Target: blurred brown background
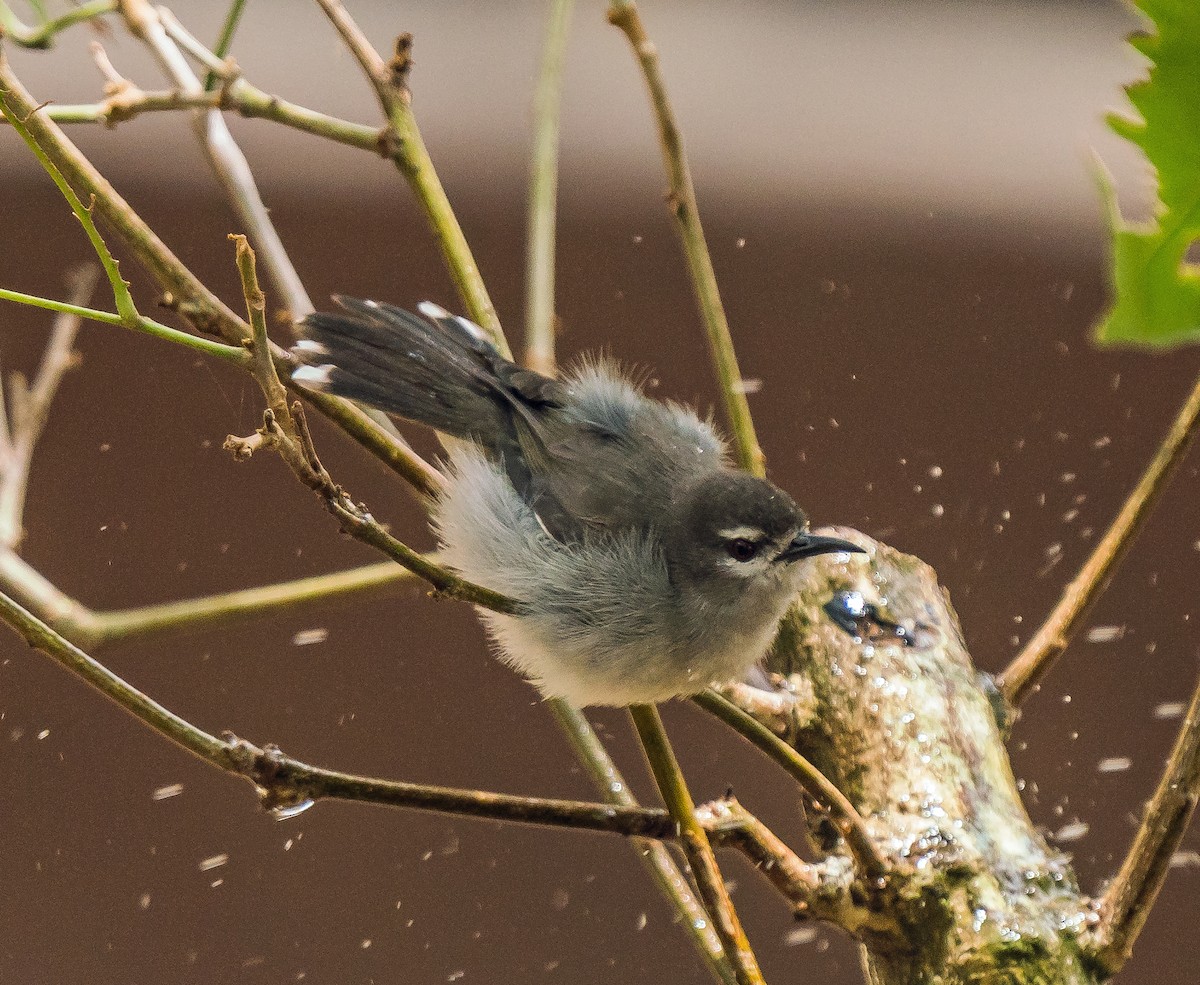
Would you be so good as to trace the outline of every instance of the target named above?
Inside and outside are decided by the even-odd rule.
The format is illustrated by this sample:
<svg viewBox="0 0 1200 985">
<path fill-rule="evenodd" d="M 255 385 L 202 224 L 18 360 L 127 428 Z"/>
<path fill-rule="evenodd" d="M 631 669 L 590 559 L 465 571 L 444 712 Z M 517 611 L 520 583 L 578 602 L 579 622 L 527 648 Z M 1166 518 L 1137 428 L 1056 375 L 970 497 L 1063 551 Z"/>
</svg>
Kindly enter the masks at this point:
<svg viewBox="0 0 1200 985">
<path fill-rule="evenodd" d="M 1098 146 L 1130 192 L 1144 191 L 1137 162 L 1104 136 L 1098 119 L 1138 68 L 1121 43 L 1133 20 L 1114 3 L 646 3 L 643 11 L 658 43 L 691 149 L 704 217 L 746 374 L 763 382 L 752 403 L 774 475 L 821 521 L 852 524 L 930 561 L 952 593 L 978 664 L 997 671 L 1048 610 L 1140 472 L 1197 369 L 1197 355 L 1095 350 L 1089 330 L 1103 303 L 1104 237 L 1086 151 Z M 0 634 L 1 981 L 70 983 L 705 982 L 708 977 L 622 840 L 329 803 L 282 823 L 260 812 L 250 790 L 178 751 L 9 635 Z M 371 562 L 270 455 L 237 466 L 219 449 L 223 436 L 255 428 L 261 399 L 249 381 L 185 351 L 98 326 L 85 328 L 83 368 L 68 379 L 35 463 L 25 556 L 54 582 L 98 609 L 179 598 Z M 108 663 L 161 702 L 212 731 L 228 728 L 312 762 L 410 780 L 585 798 L 592 793 L 530 688 L 490 659 L 471 612 L 410 589 L 201 634 L 160 638 L 106 651 Z M 1020 722 L 1012 749 L 1033 816 L 1052 831 L 1082 819 L 1090 833 L 1069 845 L 1088 888 L 1111 875 L 1179 723 L 1154 717 L 1156 705 L 1185 699 L 1197 672 L 1196 581 L 1200 566 L 1196 465 L 1185 467 L 1091 621 L 1126 628 L 1114 643 L 1078 642 Z M 576 10 L 564 130 L 559 275 L 565 351 L 603 347 L 652 371 L 659 393 L 710 406 L 714 392 L 673 231 L 664 212 L 657 150 L 633 61 L 596 3 Z M 351 3 L 380 47 L 402 29 L 416 33 L 415 101 L 426 135 L 511 336 L 520 337 L 525 157 L 542 3 Z M 385 163 L 258 122 L 231 121 L 313 298 L 339 291 L 403 302 L 454 300 L 432 242 L 398 175 Z M 182 116 L 71 132 L 195 271 L 237 304 L 228 232 L 238 229 L 207 173 Z M 305 104 L 374 122 L 372 98 L 320 16 L 305 4 L 253 2 L 235 52 L 252 82 Z M 0 283 L 19 290 L 61 296 L 63 270 L 89 255 L 75 220 L 11 134 L 0 134 Z M 798 845 L 794 798 L 781 774 L 686 706 L 665 709 L 697 797 L 714 797 L 728 787 Z M 787 911 L 738 859 L 727 868 L 769 981 L 860 981 L 854 947 L 831 931 L 796 937 Z M 1124 982 L 1191 983 L 1200 870 L 1174 870 Z M 317 438 L 334 475 L 415 543 L 430 542 L 409 496 L 355 448 L 323 429 Z M 37 99 L 92 100 L 99 88 L 78 28 L 53 53 L 9 53 Z M 0 310 L 0 356 L 6 369 L 32 366 L 49 318 L 11 305 Z M 592 714 L 643 797 L 652 797 L 622 713 Z M 136 45 L 118 30 L 106 43 L 117 66 L 148 89 L 162 84 Z M 215 37 L 221 5 L 195 1 L 176 10 L 203 38 Z M 325 627 L 326 642 L 297 648 L 294 633 Z M 1128 772 L 1099 773 L 1099 760 L 1131 756 Z M 152 791 L 176 782 L 183 794 L 155 802 Z M 134 278 L 144 309 L 154 294 Z"/>
</svg>

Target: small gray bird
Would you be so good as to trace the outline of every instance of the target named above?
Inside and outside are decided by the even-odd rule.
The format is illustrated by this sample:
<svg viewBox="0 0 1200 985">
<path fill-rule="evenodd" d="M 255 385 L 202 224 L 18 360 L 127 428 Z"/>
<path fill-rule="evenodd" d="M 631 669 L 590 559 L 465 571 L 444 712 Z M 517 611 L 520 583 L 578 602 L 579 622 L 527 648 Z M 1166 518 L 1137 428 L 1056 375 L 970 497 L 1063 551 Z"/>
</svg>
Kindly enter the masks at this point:
<svg viewBox="0 0 1200 985">
<path fill-rule="evenodd" d="M 470 580 L 519 600 L 518 614 L 481 613 L 504 659 L 546 694 L 579 706 L 653 703 L 742 677 L 765 653 L 797 588 L 797 561 L 821 553 L 861 551 L 848 541 L 808 534 L 806 516 L 783 490 L 731 467 L 724 444 L 710 425 L 685 406 L 650 399 L 611 363 L 590 359 L 561 381 L 521 367 L 503 358 L 479 327 L 428 302 L 418 306 L 423 318 L 385 303 L 336 296 L 344 314 L 314 313 L 299 323 L 302 338 L 292 350 L 304 365 L 292 373 L 299 385 L 351 398 L 466 441 L 450 453 L 446 489 L 436 504 L 432 519 L 446 562 Z"/>
</svg>

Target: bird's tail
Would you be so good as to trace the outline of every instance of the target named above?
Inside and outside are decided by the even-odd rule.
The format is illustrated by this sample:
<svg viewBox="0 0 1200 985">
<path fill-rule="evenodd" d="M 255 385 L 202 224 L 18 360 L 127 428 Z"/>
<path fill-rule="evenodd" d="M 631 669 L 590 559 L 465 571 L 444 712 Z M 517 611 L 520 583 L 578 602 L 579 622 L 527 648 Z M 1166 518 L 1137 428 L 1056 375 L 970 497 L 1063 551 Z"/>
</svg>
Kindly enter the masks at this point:
<svg viewBox="0 0 1200 985">
<path fill-rule="evenodd" d="M 312 313 L 299 322 L 301 338 L 292 351 L 303 364 L 291 376 L 300 385 L 365 403 L 460 438 L 494 436 L 511 431 L 508 407 L 500 380 L 513 368 L 486 338 L 478 326 L 427 301 L 419 306 L 422 317 L 384 303 L 339 296 L 333 298 L 345 313 Z"/>
</svg>

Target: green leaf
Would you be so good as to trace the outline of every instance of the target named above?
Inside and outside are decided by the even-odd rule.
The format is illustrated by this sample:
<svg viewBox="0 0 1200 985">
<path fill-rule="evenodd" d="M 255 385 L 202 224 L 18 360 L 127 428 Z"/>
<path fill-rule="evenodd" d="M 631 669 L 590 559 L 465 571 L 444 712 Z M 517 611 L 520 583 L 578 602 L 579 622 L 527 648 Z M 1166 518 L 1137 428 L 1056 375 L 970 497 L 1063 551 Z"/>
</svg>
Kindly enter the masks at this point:
<svg viewBox="0 0 1200 985">
<path fill-rule="evenodd" d="M 1100 342 L 1128 342 L 1164 346 L 1200 341 L 1200 265 L 1186 260 L 1187 249 L 1200 238 L 1200 0 L 1137 0 L 1136 5 L 1153 23 L 1156 33 L 1134 35 L 1129 43 L 1152 62 L 1148 78 L 1127 87 L 1128 96 L 1140 119 L 1111 115 L 1108 121 L 1113 131 L 1141 148 L 1158 175 L 1158 202 L 1154 219 L 1147 224 L 1128 224 L 1119 213 L 1109 179 L 1102 178 L 1113 235 L 1113 307 L 1097 329 Z"/>
</svg>

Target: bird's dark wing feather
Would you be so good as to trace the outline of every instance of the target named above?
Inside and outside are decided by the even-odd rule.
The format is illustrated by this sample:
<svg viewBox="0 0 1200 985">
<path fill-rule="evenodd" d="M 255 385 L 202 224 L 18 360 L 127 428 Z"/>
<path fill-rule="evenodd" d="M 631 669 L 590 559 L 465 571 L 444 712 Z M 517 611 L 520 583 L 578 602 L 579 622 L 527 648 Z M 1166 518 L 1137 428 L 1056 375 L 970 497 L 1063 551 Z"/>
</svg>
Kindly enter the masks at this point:
<svg viewBox="0 0 1200 985">
<path fill-rule="evenodd" d="M 292 351 L 313 370 L 299 378 L 306 383 L 477 443 L 504 467 L 516 489 L 534 507 L 547 530 L 559 540 L 574 541 L 595 533 L 652 526 L 669 506 L 670 491 L 690 475 L 718 467 L 724 453 L 720 440 L 689 411 L 646 398 L 612 366 L 592 365 L 564 382 L 521 367 L 504 358 L 476 326 L 433 305 L 421 305 L 423 318 L 391 305 L 341 296 L 335 299 L 345 312 L 309 314 L 298 326 L 305 341 Z"/>
</svg>

